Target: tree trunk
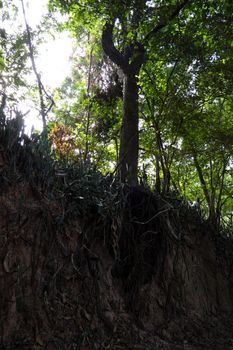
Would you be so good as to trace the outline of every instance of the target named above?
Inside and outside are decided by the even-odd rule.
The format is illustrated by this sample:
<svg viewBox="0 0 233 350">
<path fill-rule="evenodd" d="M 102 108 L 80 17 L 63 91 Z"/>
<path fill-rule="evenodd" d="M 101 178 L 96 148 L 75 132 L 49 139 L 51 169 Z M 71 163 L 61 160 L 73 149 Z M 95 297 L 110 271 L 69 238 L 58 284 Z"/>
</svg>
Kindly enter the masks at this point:
<svg viewBox="0 0 233 350">
<path fill-rule="evenodd" d="M 209 212 L 208 216 L 208 220 L 214 228 L 218 226 L 218 220 L 215 207 L 215 189 L 214 189 L 212 184 L 211 183 L 212 190 L 208 190 L 206 182 L 203 173 L 202 169 L 199 163 L 195 149 L 193 147 L 192 152 L 194 162 L 202 188 L 208 208 Z"/>
<path fill-rule="evenodd" d="M 123 113 L 121 131 L 120 146 L 118 172 L 121 182 L 126 182 L 132 185 L 137 185 L 138 165 L 139 141 L 139 135 L 138 124 L 139 120 L 138 101 L 138 96 L 139 90 L 137 77 L 140 71 L 141 67 L 145 60 L 145 50 L 143 46 L 138 43 L 134 45 L 130 45 L 125 48 L 124 53 L 120 52 L 115 46 L 113 42 L 113 33 L 114 21 L 105 25 L 102 36 L 102 44 L 105 54 L 123 71 L 124 77 L 123 106 Z"/>
<path fill-rule="evenodd" d="M 91 110 L 91 101 L 90 103 L 91 89 L 92 68 L 93 60 L 93 47 L 92 47 L 90 52 L 89 59 L 88 74 L 87 79 L 86 96 L 88 100 L 88 107 L 86 113 L 87 114 L 86 123 L 85 137 L 86 139 L 85 143 L 84 160 L 86 162 L 88 158 L 89 152 L 89 134 L 90 128 Z M 89 35 L 88 38 L 88 45 L 90 41 Z"/>
<path fill-rule="evenodd" d="M 138 163 L 139 141 L 139 136 L 138 123 L 139 119 L 138 106 L 138 92 L 139 88 L 137 84 L 137 79 L 135 74 L 131 73 L 129 74 L 125 74 L 124 79 L 123 104 L 123 115 L 121 131 L 120 156 L 119 163 L 120 163 L 119 170 L 119 175 L 122 182 L 126 181 L 133 185 L 137 185 Z"/>
<path fill-rule="evenodd" d="M 146 55 L 145 44 L 171 21 L 176 17 L 189 1 L 190 0 L 183 0 L 174 10 L 169 17 L 167 21 L 161 21 L 149 32 L 145 36 L 141 43 L 136 40 L 132 41 L 124 48 L 124 52 L 122 52 L 114 45 L 113 34 L 113 30 L 115 25 L 116 17 L 105 24 L 102 34 L 102 46 L 105 53 L 124 73 L 123 113 L 121 134 L 120 155 L 120 162 L 117 166 L 121 182 L 127 182 L 131 185 L 137 185 L 138 164 L 139 142 L 139 136 L 138 123 L 139 119 L 138 108 L 138 93 L 139 89 L 137 83 L 137 77 L 140 71 L 142 64 L 147 60 Z M 171 181 L 168 177 L 165 181 Z"/>
</svg>

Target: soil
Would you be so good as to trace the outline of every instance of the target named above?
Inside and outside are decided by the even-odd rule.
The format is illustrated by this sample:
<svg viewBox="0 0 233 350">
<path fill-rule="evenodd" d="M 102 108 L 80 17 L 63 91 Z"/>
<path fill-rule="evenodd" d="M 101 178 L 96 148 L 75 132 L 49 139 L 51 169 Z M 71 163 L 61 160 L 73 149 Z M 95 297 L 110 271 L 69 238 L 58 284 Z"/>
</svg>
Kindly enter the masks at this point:
<svg viewBox="0 0 233 350">
<path fill-rule="evenodd" d="M 63 208 L 59 200 L 45 191 L 33 186 L 26 180 L 16 176 L 1 187 L 0 203 L 0 349 L 78 349 L 82 350 L 105 349 L 115 350 L 128 349 L 136 350 L 175 349 L 193 350 L 206 349 L 233 349 L 233 324 L 232 320 L 233 302 L 233 244 L 230 238 L 216 235 L 214 231 L 200 216 L 196 211 L 168 198 L 162 198 L 141 187 L 126 188 L 124 194 L 124 204 L 120 215 L 103 220 L 97 213 L 89 216 L 64 216 Z"/>
</svg>

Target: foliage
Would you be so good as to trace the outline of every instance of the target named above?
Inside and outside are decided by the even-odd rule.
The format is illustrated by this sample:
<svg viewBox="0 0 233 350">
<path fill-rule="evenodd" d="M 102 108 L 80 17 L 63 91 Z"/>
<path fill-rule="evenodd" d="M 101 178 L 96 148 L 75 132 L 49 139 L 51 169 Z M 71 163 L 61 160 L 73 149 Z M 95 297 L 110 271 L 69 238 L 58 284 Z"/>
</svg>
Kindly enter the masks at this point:
<svg viewBox="0 0 233 350">
<path fill-rule="evenodd" d="M 54 182 L 54 161 L 50 154 L 50 147 L 44 134 L 33 134 L 30 139 L 24 132 L 24 116 L 20 111 L 14 110 L 10 110 L 10 118 L 8 114 L 10 109 L 5 107 L 6 113 L 3 108 L 0 111 L 0 124 L 1 156 L 1 172 L 0 176 L 1 184 L 5 189 L 9 186 L 19 181 L 28 180 L 31 185 L 39 191 L 43 192 L 46 190 L 51 189 Z"/>
<path fill-rule="evenodd" d="M 26 48 L 27 40 L 25 33 L 22 29 L 16 31 L 12 30 L 13 24 L 17 18 L 18 9 L 15 4 L 4 1 L 2 7 L 2 22 L 0 28 L 0 70 L 1 74 L 0 79 L 0 87 L 1 95 L 6 94 L 11 104 L 16 104 L 16 97 L 18 94 L 19 87 L 25 87 L 26 85 L 24 77 L 28 72 L 28 68 L 26 64 L 28 57 L 28 53 Z"/>
<path fill-rule="evenodd" d="M 233 210 L 232 193 L 233 115 L 232 92 L 233 87 L 232 82 L 233 63 L 232 58 L 233 38 L 232 3 L 228 1 L 194 1 L 149 1 L 135 0 L 110 2 L 106 1 L 97 2 L 92 0 L 68 1 L 50 0 L 50 10 L 66 13 L 68 19 L 63 28 L 69 29 L 78 42 L 72 58 L 73 66 L 72 76 L 67 78 L 53 94 L 56 105 L 53 109 L 54 116 L 47 126 L 53 148 L 53 156 L 59 167 L 65 168 L 74 164 L 77 171 L 85 179 L 83 167 L 91 168 L 96 173 L 114 174 L 120 163 L 119 156 L 122 113 L 124 95 L 123 90 L 124 73 L 104 55 L 101 45 L 101 36 L 105 23 L 115 19 L 113 38 L 116 49 L 127 57 L 129 65 L 136 61 L 135 50 L 139 43 L 145 47 L 145 60 L 138 75 L 139 93 L 139 133 L 140 137 L 139 154 L 139 172 L 140 182 L 156 190 L 159 194 L 166 195 L 175 192 L 188 201 L 200 203 L 204 215 L 219 225 L 219 220 L 227 223 Z M 2 25 L 0 32 L 1 109 L 9 109 L 20 86 L 26 86 L 25 79 L 28 69 L 27 36 L 24 31 L 12 34 Z M 2 1 L 4 20 L 17 17 L 17 6 L 6 7 L 7 1 Z M 172 18 L 175 8 L 185 4 L 177 19 Z M 32 34 L 36 53 L 36 42 L 43 41 L 36 32 Z M 49 30 L 49 19 L 40 30 Z M 37 146 L 43 144 L 42 139 L 36 142 Z M 96 174 L 96 182 L 101 189 L 102 184 L 98 182 Z"/>
<path fill-rule="evenodd" d="M 71 133 L 71 129 L 68 126 L 55 124 L 56 125 L 52 126 L 49 132 L 49 140 L 51 141 L 54 152 L 57 158 L 61 160 L 72 159 L 70 158 L 74 157 L 75 145 L 74 138 Z"/>
<path fill-rule="evenodd" d="M 98 216 L 105 220 L 118 214 L 118 207 L 120 206 L 120 202 L 118 202 L 118 190 L 121 186 L 115 182 L 111 176 L 104 176 L 93 168 L 90 164 L 80 163 L 72 164 L 63 170 L 64 174 L 64 184 L 61 188 L 64 198 L 64 208 L 66 216 L 67 217 L 75 215 L 89 218 Z"/>
</svg>

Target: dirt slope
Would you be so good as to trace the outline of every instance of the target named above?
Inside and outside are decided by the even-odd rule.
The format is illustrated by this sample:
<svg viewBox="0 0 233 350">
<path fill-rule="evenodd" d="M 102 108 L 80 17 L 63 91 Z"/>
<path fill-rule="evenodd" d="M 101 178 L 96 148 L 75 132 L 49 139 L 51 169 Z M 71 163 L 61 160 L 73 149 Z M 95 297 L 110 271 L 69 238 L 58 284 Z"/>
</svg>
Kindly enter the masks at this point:
<svg viewBox="0 0 233 350">
<path fill-rule="evenodd" d="M 58 200 L 21 179 L 15 179 L 1 187 L 0 202 L 0 287 L 0 349 L 109 349 L 113 350 L 128 349 L 142 350 L 153 349 L 233 349 L 232 316 L 233 303 L 232 292 L 233 285 L 232 264 L 232 241 L 215 236 L 208 226 L 198 216 L 194 211 L 160 198 L 141 188 L 126 189 L 124 195 L 124 205 L 120 216 L 103 220 L 98 214 L 82 217 L 68 216 L 64 219 L 63 207 Z"/>
</svg>

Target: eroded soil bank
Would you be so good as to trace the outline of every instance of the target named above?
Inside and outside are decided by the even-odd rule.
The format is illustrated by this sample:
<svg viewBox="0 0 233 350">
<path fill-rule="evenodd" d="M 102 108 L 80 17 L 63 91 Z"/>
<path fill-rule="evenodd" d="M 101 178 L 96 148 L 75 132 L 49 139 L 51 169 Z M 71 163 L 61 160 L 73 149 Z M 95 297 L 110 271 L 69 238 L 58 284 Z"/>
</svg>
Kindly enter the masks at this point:
<svg viewBox="0 0 233 350">
<path fill-rule="evenodd" d="M 2 188 L 0 198 L 0 287 L 0 337 L 1 349 L 109 349 L 113 350 L 128 349 L 142 350 L 155 349 L 233 349 L 232 317 L 233 301 L 232 295 L 233 287 L 232 261 L 233 245 L 230 239 L 217 236 L 195 211 L 174 200 L 160 198 L 142 188 L 124 188 L 120 215 L 103 218 L 94 210 L 85 216 L 79 215 L 64 215 L 64 202 L 33 186 L 21 179 L 17 179 Z"/>
</svg>

